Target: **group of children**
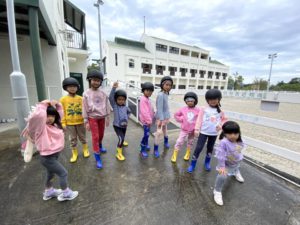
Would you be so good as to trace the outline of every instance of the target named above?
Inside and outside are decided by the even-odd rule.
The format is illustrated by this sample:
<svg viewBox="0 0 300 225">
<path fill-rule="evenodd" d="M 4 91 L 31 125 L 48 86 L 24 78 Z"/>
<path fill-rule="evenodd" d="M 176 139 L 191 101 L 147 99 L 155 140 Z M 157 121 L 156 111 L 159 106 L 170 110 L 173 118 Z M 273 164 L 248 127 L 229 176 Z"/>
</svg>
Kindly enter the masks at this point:
<svg viewBox="0 0 300 225">
<path fill-rule="evenodd" d="M 68 133 L 72 150 L 71 163 L 76 162 L 78 157 L 77 138 L 81 141 L 83 148 L 83 157 L 90 157 L 85 130 L 91 131 L 92 139 L 92 145 L 97 169 L 101 169 L 103 166 L 100 154 L 107 152 L 102 143 L 105 127 L 109 126 L 111 110 L 114 114 L 113 127 L 118 138 L 116 153 L 116 158 L 121 161 L 125 160 L 122 148 L 129 145 L 125 140 L 126 131 L 131 110 L 126 106 L 127 95 L 124 90 L 118 89 L 118 82 L 114 82 L 109 97 L 100 87 L 103 80 L 103 75 L 100 71 L 92 70 L 86 75 L 89 83 L 89 89 L 83 93 L 83 97 L 76 95 L 80 85 L 76 79 L 69 77 L 63 81 L 63 89 L 69 93 L 60 99 L 60 102 L 46 100 L 38 104 L 36 109 L 29 118 L 27 127 L 29 136 L 35 144 L 41 155 L 41 163 L 47 169 L 46 189 L 43 196 L 44 201 L 57 196 L 59 201 L 72 200 L 78 195 L 78 191 L 72 191 L 67 185 L 67 171 L 58 161 L 59 152 L 64 149 L 64 130 Z M 208 106 L 197 108 L 198 96 L 193 92 L 187 92 L 184 97 L 185 106 L 178 110 L 174 116 L 175 120 L 182 125 L 170 162 L 176 163 L 178 153 L 186 140 L 188 145 L 183 159 L 189 162 L 194 138 L 198 139 L 187 173 L 192 173 L 195 169 L 198 157 L 207 141 L 207 149 L 204 166 L 207 171 L 211 170 L 210 163 L 215 143 L 219 132 L 221 131 L 220 140 L 215 156 L 218 160 L 217 168 L 218 173 L 215 184 L 214 199 L 218 205 L 223 205 L 221 191 L 227 176 L 235 176 L 240 183 L 244 181 L 239 170 L 240 163 L 243 158 L 242 151 L 244 146 L 239 125 L 233 121 L 226 121 L 220 102 L 222 97 L 221 92 L 216 89 L 206 91 L 205 98 Z M 164 148 L 170 149 L 167 131 L 167 127 L 171 117 L 168 100 L 169 93 L 173 86 L 173 80 L 170 76 L 166 76 L 161 79 L 160 85 L 161 91 L 157 94 L 156 103 L 156 113 L 154 110 L 150 98 L 155 89 L 153 83 L 147 82 L 141 85 L 142 95 L 139 104 L 139 119 L 143 126 L 143 135 L 140 145 L 140 156 L 146 159 L 151 148 L 149 144 L 150 128 L 154 122 L 157 129 L 154 136 L 153 154 L 156 159 L 160 156 L 159 143 L 163 136 Z M 55 174 L 59 175 L 61 189 L 54 189 L 51 182 Z"/>
</svg>

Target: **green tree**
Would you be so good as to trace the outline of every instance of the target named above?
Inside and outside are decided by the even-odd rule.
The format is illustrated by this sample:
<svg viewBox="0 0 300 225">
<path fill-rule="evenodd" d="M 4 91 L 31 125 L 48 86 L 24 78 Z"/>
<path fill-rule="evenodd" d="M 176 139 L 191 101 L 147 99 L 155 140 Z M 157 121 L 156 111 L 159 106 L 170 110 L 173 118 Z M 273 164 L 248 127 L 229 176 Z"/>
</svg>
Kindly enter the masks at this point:
<svg viewBox="0 0 300 225">
<path fill-rule="evenodd" d="M 88 69 L 87 67 L 88 71 L 93 70 L 99 70 L 100 69 L 99 64 L 95 63 L 91 63 L 93 64 L 88 65 Z"/>
<path fill-rule="evenodd" d="M 229 90 L 233 90 L 234 88 L 234 84 L 235 82 L 232 76 L 229 76 L 228 81 L 227 89 Z"/>
</svg>

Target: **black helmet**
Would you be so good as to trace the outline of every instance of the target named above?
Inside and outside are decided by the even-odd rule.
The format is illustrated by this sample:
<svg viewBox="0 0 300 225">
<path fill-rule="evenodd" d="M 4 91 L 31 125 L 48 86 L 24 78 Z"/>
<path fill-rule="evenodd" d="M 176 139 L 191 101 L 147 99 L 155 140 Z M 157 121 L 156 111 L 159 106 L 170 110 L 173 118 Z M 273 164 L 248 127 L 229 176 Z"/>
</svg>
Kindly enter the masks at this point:
<svg viewBox="0 0 300 225">
<path fill-rule="evenodd" d="M 141 86 L 142 92 L 146 91 L 144 90 L 149 90 L 153 92 L 154 90 L 154 85 L 150 82 L 144 82 L 146 83 L 142 83 Z"/>
<path fill-rule="evenodd" d="M 127 95 L 126 91 L 125 91 L 121 89 L 120 89 L 116 91 L 114 95 L 114 97 L 115 101 L 116 101 L 118 97 L 123 96 L 121 97 L 125 97 L 125 99 L 127 99 Z"/>
<path fill-rule="evenodd" d="M 102 72 L 98 70 L 90 70 L 87 75 L 87 80 L 89 80 L 93 78 L 97 78 L 101 80 L 102 81 L 103 81 L 103 77 L 104 77 Z"/>
<path fill-rule="evenodd" d="M 72 86 L 70 85 L 74 86 L 77 86 L 78 90 L 80 88 L 80 84 L 79 83 L 75 78 L 69 77 L 67 78 L 65 78 L 62 83 L 63 88 L 66 92 L 67 88 L 67 86 Z"/>
<path fill-rule="evenodd" d="M 196 93 L 192 92 L 187 92 L 184 97 L 184 100 L 185 102 L 187 98 L 193 98 L 195 100 L 195 104 L 194 105 L 196 106 L 198 102 L 198 97 Z"/>
<path fill-rule="evenodd" d="M 163 87 L 163 83 L 166 81 L 171 81 L 173 87 L 173 79 L 169 76 L 164 76 L 161 80 L 160 84 L 161 88 Z"/>
<path fill-rule="evenodd" d="M 211 89 L 207 91 L 205 95 L 205 97 L 206 101 L 210 100 L 217 99 L 221 100 L 222 98 L 222 94 L 220 90 L 216 89 Z"/>
</svg>

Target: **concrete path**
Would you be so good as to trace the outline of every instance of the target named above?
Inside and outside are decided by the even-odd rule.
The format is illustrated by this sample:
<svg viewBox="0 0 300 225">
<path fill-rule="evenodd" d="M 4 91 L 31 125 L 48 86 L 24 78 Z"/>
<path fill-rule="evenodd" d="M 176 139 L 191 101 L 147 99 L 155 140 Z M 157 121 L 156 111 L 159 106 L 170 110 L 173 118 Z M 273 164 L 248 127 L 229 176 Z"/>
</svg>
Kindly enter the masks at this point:
<svg viewBox="0 0 300 225">
<path fill-rule="evenodd" d="M 152 155 L 146 160 L 139 159 L 138 148 L 142 133 L 141 127 L 130 121 L 127 138 L 130 145 L 125 151 L 126 162 L 118 162 L 114 156 L 117 139 L 111 127 L 105 131 L 104 145 L 110 150 L 103 156 L 104 169 L 100 171 L 95 169 L 94 158 L 85 159 L 80 155 L 78 162 L 74 164 L 69 164 L 70 151 L 68 147 L 61 155 L 60 160 L 69 171 L 69 181 L 71 188 L 79 191 L 79 196 L 74 201 L 58 202 L 55 198 L 45 202 L 42 198 L 44 175 L 44 170 L 39 161 L 39 156 L 35 156 L 31 163 L 25 164 L 16 149 L 10 149 L 0 152 L 0 201 L 0 225 L 11 224 L 52 224 L 83 224 L 87 225 L 98 224 L 137 224 L 174 225 L 178 224 L 229 225 L 244 225 L 248 224 L 271 225 L 300 224 L 300 190 L 269 174 L 246 163 L 242 164 L 241 171 L 246 181 L 243 185 L 232 179 L 228 179 L 223 192 L 224 207 L 220 207 L 214 203 L 212 193 L 216 172 L 205 172 L 202 167 L 203 153 L 194 174 L 190 175 L 185 172 L 188 166 L 182 159 L 185 151 L 179 152 L 179 159 L 177 164 L 173 164 L 169 161 L 173 150 L 162 151 L 162 156 L 158 159 L 154 159 Z M 174 133 L 169 136 L 173 147 L 178 133 Z"/>
</svg>

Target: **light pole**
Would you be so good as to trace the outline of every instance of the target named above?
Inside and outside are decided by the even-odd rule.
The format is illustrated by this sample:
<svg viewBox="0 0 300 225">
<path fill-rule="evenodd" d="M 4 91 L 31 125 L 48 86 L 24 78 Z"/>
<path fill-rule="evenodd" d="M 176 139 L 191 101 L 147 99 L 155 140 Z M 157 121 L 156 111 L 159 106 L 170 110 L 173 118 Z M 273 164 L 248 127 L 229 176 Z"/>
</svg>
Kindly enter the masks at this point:
<svg viewBox="0 0 300 225">
<path fill-rule="evenodd" d="M 104 73 L 103 68 L 102 53 L 102 49 L 101 38 L 102 40 L 101 33 L 101 19 L 100 10 L 100 6 L 104 4 L 105 3 L 101 0 L 96 0 L 98 1 L 94 3 L 94 6 L 97 7 L 98 11 L 98 21 L 99 37 L 99 46 L 100 60 L 99 64 L 100 68 L 100 71 Z"/>
<path fill-rule="evenodd" d="M 29 105 L 27 87 L 26 80 L 24 75 L 21 71 L 20 66 L 18 48 L 17 43 L 16 30 L 15 21 L 14 4 L 14 0 L 6 0 L 7 10 L 8 29 L 9 33 L 9 40 L 11 52 L 11 56 L 13 68 L 13 72 L 10 75 L 10 80 L 12 92 L 12 96 L 14 101 L 17 112 L 17 119 L 19 131 L 21 131 L 25 128 L 26 122 L 25 124 L 25 119 L 29 113 Z"/>
<path fill-rule="evenodd" d="M 272 67 L 274 58 L 278 57 L 277 56 L 277 53 L 273 53 L 275 54 L 269 54 L 268 57 L 270 60 L 271 58 L 271 62 L 269 75 L 267 89 L 268 92 L 270 87 L 270 82 L 272 70 Z"/>
</svg>

